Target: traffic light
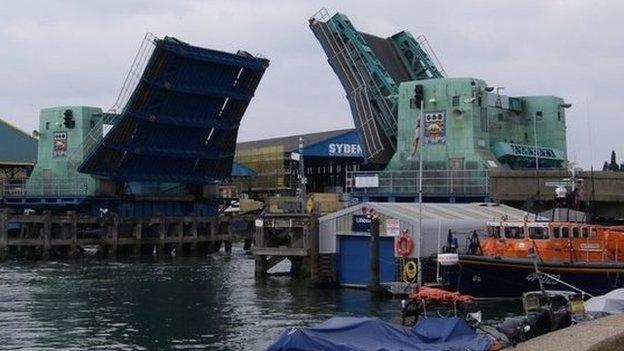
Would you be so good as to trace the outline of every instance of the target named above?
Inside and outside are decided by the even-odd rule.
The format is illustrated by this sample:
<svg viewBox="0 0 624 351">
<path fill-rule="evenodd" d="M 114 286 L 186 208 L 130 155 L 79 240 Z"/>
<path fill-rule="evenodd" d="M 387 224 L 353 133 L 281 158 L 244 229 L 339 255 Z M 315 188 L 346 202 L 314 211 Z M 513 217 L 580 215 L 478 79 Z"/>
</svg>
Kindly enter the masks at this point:
<svg viewBox="0 0 624 351">
<path fill-rule="evenodd" d="M 72 110 L 68 109 L 63 112 L 64 118 L 63 116 L 64 123 L 63 123 L 66 128 L 74 128 L 75 126 L 75 121 L 73 117 L 73 113 Z"/>
<path fill-rule="evenodd" d="M 414 90 L 414 101 L 416 106 L 414 107 L 419 108 L 420 108 L 421 103 L 424 99 L 423 85 L 415 85 Z"/>
</svg>

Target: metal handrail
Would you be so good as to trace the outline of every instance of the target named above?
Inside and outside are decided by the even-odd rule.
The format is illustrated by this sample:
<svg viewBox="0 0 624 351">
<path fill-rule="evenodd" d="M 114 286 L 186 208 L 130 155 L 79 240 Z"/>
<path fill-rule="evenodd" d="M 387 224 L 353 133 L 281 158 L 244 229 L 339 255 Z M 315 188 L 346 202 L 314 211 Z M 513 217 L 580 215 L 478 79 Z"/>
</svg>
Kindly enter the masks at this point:
<svg viewBox="0 0 624 351">
<path fill-rule="evenodd" d="M 151 33 L 147 32 L 142 42 L 127 74 L 119 94 L 116 100 L 112 106 L 98 121 L 89 131 L 85 137 L 81 147 L 77 148 L 73 153 L 69 155 L 69 164 L 76 169 L 83 159 L 95 146 L 104 136 L 103 125 L 114 125 L 119 114 L 124 112 L 127 104 L 141 77 L 150 57 L 156 46 L 157 37 Z"/>
<path fill-rule="evenodd" d="M 2 183 L 2 193 L 4 198 L 35 197 L 76 196 L 85 196 L 89 194 L 89 179 L 86 177 L 78 177 L 80 178 L 62 179 L 56 179 L 47 181 L 43 180 L 19 179 L 5 179 Z"/>
<path fill-rule="evenodd" d="M 418 193 L 419 185 L 419 171 L 396 170 L 398 171 L 347 171 L 346 193 L 369 194 L 414 194 Z M 489 178 L 487 170 L 471 170 L 467 169 L 455 170 L 446 169 L 444 170 L 427 170 L 423 171 L 423 193 L 427 195 L 487 195 L 489 190 Z M 377 177 L 378 182 L 376 187 L 356 187 L 356 177 Z"/>
</svg>

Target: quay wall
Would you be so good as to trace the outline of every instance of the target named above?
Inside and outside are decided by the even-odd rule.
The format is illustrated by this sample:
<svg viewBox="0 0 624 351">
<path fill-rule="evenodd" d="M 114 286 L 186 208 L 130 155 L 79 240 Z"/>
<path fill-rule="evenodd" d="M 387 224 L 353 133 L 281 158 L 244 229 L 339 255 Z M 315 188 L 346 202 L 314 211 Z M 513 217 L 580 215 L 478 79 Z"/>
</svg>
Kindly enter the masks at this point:
<svg viewBox="0 0 624 351">
<path fill-rule="evenodd" d="M 517 351 L 540 351 L 544 350 L 553 351 L 617 351 L 624 350 L 624 315 L 613 315 L 585 323 L 580 324 L 544 335 L 528 341 L 519 345 L 514 349 Z"/>
</svg>

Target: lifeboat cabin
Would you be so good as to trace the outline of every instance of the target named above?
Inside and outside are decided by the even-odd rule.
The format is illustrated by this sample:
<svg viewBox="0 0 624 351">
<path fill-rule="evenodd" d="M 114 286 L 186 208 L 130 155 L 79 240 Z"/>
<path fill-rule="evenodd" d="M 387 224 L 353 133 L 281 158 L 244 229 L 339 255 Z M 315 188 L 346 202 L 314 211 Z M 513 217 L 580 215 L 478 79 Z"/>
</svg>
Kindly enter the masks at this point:
<svg viewBox="0 0 624 351">
<path fill-rule="evenodd" d="M 540 261 L 573 262 L 621 262 L 624 258 L 624 227 L 606 227 L 584 223 L 568 222 L 488 222 L 486 237 L 481 240 L 480 247 L 483 255 L 498 258 L 530 258 L 534 252 Z"/>
</svg>

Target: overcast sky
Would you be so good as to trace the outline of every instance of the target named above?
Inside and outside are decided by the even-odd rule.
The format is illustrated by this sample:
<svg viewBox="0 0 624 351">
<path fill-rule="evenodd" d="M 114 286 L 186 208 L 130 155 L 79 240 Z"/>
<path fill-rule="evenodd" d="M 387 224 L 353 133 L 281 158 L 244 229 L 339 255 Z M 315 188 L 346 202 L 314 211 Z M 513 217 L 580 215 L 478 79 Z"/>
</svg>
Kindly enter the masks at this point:
<svg viewBox="0 0 624 351">
<path fill-rule="evenodd" d="M 624 88 L 624 3 L 617 1 L 379 1 L 325 1 L 84 1 L 0 1 L 0 116 L 27 131 L 36 129 L 39 109 L 59 105 L 91 105 L 106 109 L 112 105 L 144 35 L 148 31 L 160 36 L 171 35 L 195 45 L 228 51 L 242 49 L 268 57 L 272 61 L 242 122 L 239 135 L 239 141 L 352 127 L 353 123 L 345 95 L 322 50 L 307 25 L 307 19 L 322 7 L 347 14 L 359 30 L 385 37 L 402 30 L 426 35 L 450 77 L 480 77 L 493 86 L 503 86 L 507 95 L 553 95 L 562 97 L 574 105 L 567 113 L 569 158 L 588 168 L 591 160 L 600 167 L 613 148 L 624 158 L 623 92 Z"/>
</svg>

